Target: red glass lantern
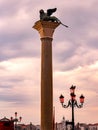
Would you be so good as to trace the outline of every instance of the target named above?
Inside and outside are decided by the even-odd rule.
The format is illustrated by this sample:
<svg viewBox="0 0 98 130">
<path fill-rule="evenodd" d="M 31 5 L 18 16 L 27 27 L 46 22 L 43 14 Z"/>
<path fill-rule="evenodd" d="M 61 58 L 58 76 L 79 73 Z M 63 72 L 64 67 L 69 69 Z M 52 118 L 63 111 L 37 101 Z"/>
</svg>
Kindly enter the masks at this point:
<svg viewBox="0 0 98 130">
<path fill-rule="evenodd" d="M 80 103 L 84 103 L 84 98 L 85 98 L 82 94 L 80 97 Z"/>
<path fill-rule="evenodd" d="M 64 103 L 64 97 L 61 93 L 61 96 L 59 98 L 61 103 Z"/>
</svg>

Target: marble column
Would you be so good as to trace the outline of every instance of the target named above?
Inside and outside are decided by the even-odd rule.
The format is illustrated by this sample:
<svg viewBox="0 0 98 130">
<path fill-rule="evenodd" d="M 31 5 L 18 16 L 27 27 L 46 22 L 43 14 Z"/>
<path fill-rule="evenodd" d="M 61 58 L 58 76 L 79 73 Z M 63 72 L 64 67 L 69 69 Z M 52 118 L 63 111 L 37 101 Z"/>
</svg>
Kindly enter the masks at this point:
<svg viewBox="0 0 98 130">
<path fill-rule="evenodd" d="M 58 28 L 59 24 L 60 23 L 55 22 L 43 21 L 37 21 L 33 27 L 35 29 L 39 32 L 41 41 L 41 130 L 53 130 L 53 80 L 52 63 L 52 46 L 53 34 L 57 26 Z"/>
</svg>

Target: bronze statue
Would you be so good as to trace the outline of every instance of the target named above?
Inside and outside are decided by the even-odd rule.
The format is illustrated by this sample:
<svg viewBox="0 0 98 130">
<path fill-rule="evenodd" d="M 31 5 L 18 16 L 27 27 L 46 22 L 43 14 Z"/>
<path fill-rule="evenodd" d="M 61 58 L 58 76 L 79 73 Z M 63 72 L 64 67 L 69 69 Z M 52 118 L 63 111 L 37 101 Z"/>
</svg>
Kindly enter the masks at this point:
<svg viewBox="0 0 98 130">
<path fill-rule="evenodd" d="M 52 9 L 48 9 L 46 14 L 42 8 L 39 12 L 40 14 L 40 20 L 46 21 L 57 22 L 61 24 L 66 27 L 68 27 L 68 26 L 63 24 L 57 17 L 53 16 L 51 16 L 57 9 L 58 8 L 54 8 Z"/>
</svg>

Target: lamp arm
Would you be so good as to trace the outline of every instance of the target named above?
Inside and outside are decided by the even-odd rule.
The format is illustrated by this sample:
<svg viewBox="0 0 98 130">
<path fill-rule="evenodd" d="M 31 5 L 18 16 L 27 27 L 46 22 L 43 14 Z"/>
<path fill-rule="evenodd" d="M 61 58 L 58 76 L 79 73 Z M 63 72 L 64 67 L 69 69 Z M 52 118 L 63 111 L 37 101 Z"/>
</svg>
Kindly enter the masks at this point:
<svg viewBox="0 0 98 130">
<path fill-rule="evenodd" d="M 74 104 L 77 108 L 82 108 L 83 107 L 83 103 L 79 104 L 78 104 L 76 100 Z"/>
<path fill-rule="evenodd" d="M 62 103 L 62 107 L 65 108 L 67 108 L 71 105 L 70 100 L 69 100 L 67 105 L 66 105 Z"/>
</svg>

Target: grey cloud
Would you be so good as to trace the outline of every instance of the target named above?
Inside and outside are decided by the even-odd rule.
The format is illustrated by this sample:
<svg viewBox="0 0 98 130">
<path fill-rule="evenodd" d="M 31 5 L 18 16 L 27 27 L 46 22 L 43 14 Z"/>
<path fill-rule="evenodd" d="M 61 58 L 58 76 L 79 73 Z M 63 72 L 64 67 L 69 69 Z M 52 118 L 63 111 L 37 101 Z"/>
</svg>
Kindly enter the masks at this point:
<svg viewBox="0 0 98 130">
<path fill-rule="evenodd" d="M 10 77 L 6 76 L 8 77 L 5 76 L 4 77 L 0 77 L 0 89 L 1 87 L 4 91 L 8 91 L 7 90 L 9 91 L 15 87 L 15 84 L 17 84 L 24 81 L 25 79 L 22 77 L 12 77 L 8 76 Z M 3 92 L 5 93 L 7 92 Z"/>
<path fill-rule="evenodd" d="M 12 88 L 14 87 L 11 85 L 0 85 L 0 89 L 1 88 L 5 89 Z"/>
<path fill-rule="evenodd" d="M 13 74 L 11 77 L 10 75 L 8 76 L 4 75 L 6 76 L 2 76 L 1 74 L 0 78 L 0 82 L 4 81 L 3 80 L 3 78 L 6 82 L 10 81 L 15 82 L 19 82 L 24 80 L 24 76 L 21 76 L 13 77 Z M 8 73 L 10 72 L 6 72 L 6 74 Z M 5 71 L 7 71 L 6 69 Z"/>
<path fill-rule="evenodd" d="M 2 2 L 0 2 L 0 17 L 3 19 L 7 18 L 11 18 L 18 14 L 19 12 L 19 11 L 23 10 L 29 15 L 35 16 L 34 15 L 36 9 L 37 12 L 40 7 L 37 6 L 40 6 L 36 3 L 39 3 L 41 1 L 39 0 L 32 0 L 34 1 L 28 0 L 24 0 L 18 1 L 20 0 L 13 0 L 15 1 L 11 0 L 9 1 L 5 0 L 2 0 Z M 40 4 L 41 7 L 41 2 Z M 43 7 L 43 2 L 42 5 Z M 36 19 L 36 16 L 35 17 Z"/>
<path fill-rule="evenodd" d="M 30 56 L 29 57 L 31 56 L 38 55 L 39 52 L 36 50 L 40 49 L 37 47 L 39 47 L 38 45 L 33 43 L 35 41 L 37 41 L 35 40 L 37 39 L 33 40 L 35 37 L 35 35 L 32 30 L 32 25 L 28 27 L 28 31 L 27 29 L 20 30 L 22 31 L 18 30 L 17 32 L 13 32 L 15 31 L 13 28 L 12 32 L 8 33 L 4 32 L 5 33 L 1 32 L 0 39 L 1 39 L 0 42 L 1 47 L 0 50 L 1 54 L 2 54 L 0 58 L 1 60 L 5 60 L 9 58 L 17 57 L 21 57 L 28 56 L 26 57 Z M 27 46 L 29 47 L 26 47 Z"/>
<path fill-rule="evenodd" d="M 40 41 L 37 41 L 38 38 L 38 40 L 40 39 L 37 33 L 33 28 L 32 30 L 32 27 L 34 23 L 35 22 L 31 19 L 33 19 L 31 15 L 27 14 L 28 15 L 28 19 L 23 19 L 25 20 L 21 19 L 21 18 L 16 21 L 17 20 L 13 18 L 15 17 L 11 17 L 10 22 L 9 20 L 9 24 L 7 23 L 7 19 L 4 19 L 4 20 L 6 24 L 2 27 L 1 26 L 0 33 L 0 47 L 1 45 L 0 51 L 1 55 L 0 58 L 1 62 L 2 60 L 6 60 L 11 58 L 20 57 L 24 57 L 39 56 L 40 51 L 39 49 L 39 45 L 38 45 Z M 2 21 L 3 23 L 3 20 Z"/>
<path fill-rule="evenodd" d="M 4 0 L 0 5 L 0 17 L 8 17 L 14 15 L 15 15 L 16 9 L 17 9 L 16 6 L 16 2 L 11 0 L 12 1 L 8 1 Z M 17 5 L 19 5 L 18 3 Z"/>
<path fill-rule="evenodd" d="M 78 46 L 71 43 L 66 43 L 66 40 L 65 42 L 62 47 L 62 43 L 61 42 L 62 49 L 61 47 L 60 51 L 58 47 L 58 52 L 55 45 L 54 52 L 54 58 L 61 62 L 63 61 L 63 62 L 69 59 L 75 55 L 76 53 L 77 47 Z M 59 42 L 58 44 L 60 44 Z M 65 45 L 65 46 L 64 47 L 64 45 Z"/>
<path fill-rule="evenodd" d="M 13 50 L 14 51 L 10 53 L 12 54 L 8 53 L 10 54 L 6 54 L 6 50 L 2 50 L 1 53 L 0 61 L 8 60 L 13 58 L 20 57 L 30 57 L 28 58 L 32 57 L 31 58 L 35 56 L 35 57 L 39 57 L 39 52 L 35 51 L 37 50 L 35 49 L 36 50 L 32 49 L 32 45 L 31 48 L 29 50 L 25 48 L 17 49 L 18 50 Z M 13 49 L 7 48 L 6 48 L 8 52 L 13 51 L 11 50 Z"/>
<path fill-rule="evenodd" d="M 62 58 L 62 61 L 60 57 L 60 59 L 58 57 L 57 59 L 59 60 L 55 60 L 55 69 L 59 69 L 60 71 L 71 70 L 72 70 L 80 66 L 84 67 L 82 66 L 93 64 L 98 58 L 98 56 L 95 55 L 95 56 L 92 54 L 91 53 L 88 57 L 87 54 L 83 54 L 85 55 L 80 56 L 82 55 L 77 56 L 79 55 L 76 55 L 72 56 L 68 59 L 69 58 L 63 58 L 65 59 Z M 61 55 L 61 57 L 65 57 L 64 56 L 64 55 Z"/>
<path fill-rule="evenodd" d="M 63 71 L 66 70 L 73 69 L 79 66 L 82 66 L 91 64 L 98 60 L 98 54 L 97 50 L 98 46 L 98 39 L 92 31 L 97 32 L 98 28 L 97 24 L 98 22 L 98 14 L 97 16 L 98 8 L 97 9 L 93 2 L 93 4 L 90 4 L 92 5 L 88 7 L 86 6 L 81 6 L 77 4 L 77 6 L 69 6 L 64 9 L 63 9 L 61 13 L 64 14 L 62 18 L 59 18 L 66 22 L 65 24 L 68 23 L 69 27 L 68 29 L 61 27 L 58 28 L 56 33 L 56 37 L 58 38 L 54 39 L 56 42 L 55 44 L 61 44 L 62 48 L 60 48 L 60 51 L 55 45 L 54 60 L 59 64 L 58 66 L 60 69 L 61 67 Z M 69 50 L 64 50 L 69 43 L 73 44 L 70 46 Z M 62 42 L 65 42 L 65 48 L 64 45 L 62 47 Z M 91 31 L 91 35 L 89 35 L 90 33 Z M 93 7 L 94 5 L 95 7 L 95 8 Z M 92 57 L 93 56 L 95 57 Z"/>
<path fill-rule="evenodd" d="M 65 15 L 61 18 L 59 18 L 63 20 L 61 21 L 65 21 L 68 25 L 69 23 L 69 28 L 67 32 L 64 33 L 65 29 L 64 31 L 62 27 L 63 33 L 60 33 L 64 36 L 65 34 L 66 38 L 66 39 L 70 39 L 70 40 L 72 39 L 73 41 L 81 39 L 83 39 L 87 38 L 89 32 L 93 30 L 91 29 L 95 29 L 95 31 L 97 27 L 98 17 L 97 15 L 98 9 L 96 11 L 96 8 L 92 7 L 93 5 L 90 7 L 88 7 L 84 6 L 86 7 L 79 6 L 79 8 L 77 4 L 77 6 L 74 7 L 74 6 L 70 8 L 70 7 L 64 9 L 62 13 L 63 14 Z"/>
<path fill-rule="evenodd" d="M 87 43 L 88 47 L 92 49 L 95 49 L 96 52 L 98 48 L 98 37 L 93 37 L 92 39 L 90 38 Z"/>
<path fill-rule="evenodd" d="M 19 94 L 15 94 L 11 93 L 9 94 L 5 93 L 4 95 L 4 93 L 2 94 L 1 92 L 0 97 L 0 101 L 3 101 L 13 103 L 19 103 L 23 104 L 27 102 L 29 102 L 30 99 L 29 98 L 27 95 Z"/>
<path fill-rule="evenodd" d="M 29 0 L 30 1 L 24 0 L 20 0 L 22 1 L 16 0 L 12 1 L 14 0 L 6 1 L 8 0 L 3 0 L 0 4 L 0 16 L 3 17 L 11 17 L 17 14 L 21 9 L 25 9 L 30 7 L 32 5 L 29 3 L 33 3 Z"/>
<path fill-rule="evenodd" d="M 24 87 L 25 86 L 21 87 L 20 84 L 28 80 L 31 80 L 27 78 L 25 80 L 25 78 L 21 76 L 17 77 L 12 77 L 10 76 L 8 77 L 4 76 L 6 77 L 1 77 L 0 80 L 0 91 L 1 89 L 0 96 L 0 101 L 4 101 L 6 105 L 6 102 L 10 103 L 8 104 L 16 105 L 14 104 L 18 105 L 16 104 L 20 105 L 18 104 L 22 105 L 25 104 L 29 104 L 32 100 L 33 95 L 26 93 L 26 91 L 24 91 Z M 17 86 L 19 89 L 19 87 L 20 86 L 20 89 L 21 88 L 23 88 L 23 91 L 22 92 L 18 91 L 17 90 Z M 29 85 L 28 90 L 30 86 L 31 85 Z M 18 84 L 20 85 L 18 86 Z M 16 88 L 16 92 L 15 90 Z"/>
</svg>

